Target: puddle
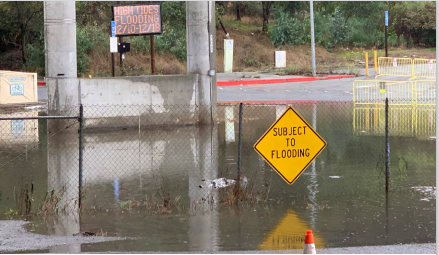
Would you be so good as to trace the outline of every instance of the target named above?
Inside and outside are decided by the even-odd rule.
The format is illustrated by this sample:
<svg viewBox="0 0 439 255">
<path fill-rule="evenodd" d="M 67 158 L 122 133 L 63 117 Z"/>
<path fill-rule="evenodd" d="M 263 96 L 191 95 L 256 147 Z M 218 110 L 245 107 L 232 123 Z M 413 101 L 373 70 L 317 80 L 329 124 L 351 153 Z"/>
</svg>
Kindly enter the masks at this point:
<svg viewBox="0 0 439 255">
<path fill-rule="evenodd" d="M 414 114 L 412 109 L 391 111 L 390 147 L 391 152 L 390 177 L 390 191 L 386 200 L 384 174 L 384 142 L 383 109 L 355 107 L 349 102 L 311 102 L 293 106 L 317 131 L 328 145 L 292 186 L 288 185 L 253 149 L 253 145 L 282 112 L 286 106 L 253 106 L 245 108 L 242 129 L 241 178 L 246 181 L 245 190 L 252 201 L 229 205 L 229 195 L 236 181 L 238 156 L 238 122 L 228 123 L 225 113 L 237 119 L 237 108 L 218 107 L 218 125 L 213 128 L 188 126 L 175 129 L 118 129 L 114 131 L 100 131 L 86 130 L 84 146 L 84 206 L 91 210 L 85 210 L 78 222 L 35 218 L 28 229 L 35 233 L 53 235 L 69 235 L 77 230 L 104 233 L 108 236 L 129 237 L 138 239 L 75 246 L 74 250 L 79 252 L 147 252 L 271 250 L 296 248 L 303 249 L 303 237 L 307 229 L 312 229 L 319 247 L 337 247 L 436 242 L 435 178 L 436 174 L 436 143 L 430 137 L 435 136 L 436 124 L 431 118 L 436 116 L 436 109 L 426 110 Z M 45 121 L 38 122 L 38 147 L 23 153 L 23 142 L 13 145 L 0 143 L 0 163 L 19 157 L 0 169 L 0 218 L 6 218 L 9 208 L 15 208 L 20 190 L 24 183 L 34 183 L 34 199 L 42 199 L 47 191 L 68 183 L 65 195 L 74 198 L 78 195 L 77 144 L 77 125 L 47 140 Z M 141 122 L 137 116 L 124 118 L 124 122 Z M 175 205 L 171 210 L 163 206 L 164 202 Z M 42 204 L 35 201 L 35 208 Z"/>
</svg>

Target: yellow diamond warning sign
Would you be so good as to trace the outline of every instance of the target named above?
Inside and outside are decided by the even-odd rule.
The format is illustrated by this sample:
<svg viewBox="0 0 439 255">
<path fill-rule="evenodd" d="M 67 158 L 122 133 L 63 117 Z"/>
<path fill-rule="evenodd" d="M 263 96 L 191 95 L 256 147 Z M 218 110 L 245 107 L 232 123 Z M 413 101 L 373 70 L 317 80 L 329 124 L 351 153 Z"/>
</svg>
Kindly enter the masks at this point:
<svg viewBox="0 0 439 255">
<path fill-rule="evenodd" d="M 326 143 L 308 123 L 290 106 L 264 134 L 255 144 L 254 148 L 267 163 L 269 163 L 288 184 L 292 184 L 325 147 Z"/>
</svg>

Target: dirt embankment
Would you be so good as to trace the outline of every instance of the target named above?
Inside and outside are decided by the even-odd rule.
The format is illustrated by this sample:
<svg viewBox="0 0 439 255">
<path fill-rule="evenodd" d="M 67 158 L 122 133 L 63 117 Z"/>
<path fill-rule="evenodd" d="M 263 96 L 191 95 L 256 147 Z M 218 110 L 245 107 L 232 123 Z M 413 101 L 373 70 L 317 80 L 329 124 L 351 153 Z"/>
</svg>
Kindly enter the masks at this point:
<svg viewBox="0 0 439 255">
<path fill-rule="evenodd" d="M 234 41 L 234 47 L 233 72 L 267 71 L 280 74 L 297 74 L 304 75 L 311 74 L 311 49 L 310 45 L 289 46 L 283 46 L 281 50 L 286 50 L 287 67 L 283 69 L 274 69 L 274 53 L 276 49 L 271 42 L 268 34 L 261 33 L 261 29 L 262 19 L 243 17 L 241 21 L 236 21 L 234 17 L 230 16 L 223 16 L 221 19 L 225 27 L 226 31 Z M 315 49 L 317 72 L 325 74 L 334 73 L 340 70 L 345 70 L 346 73 L 353 74 L 359 73 L 359 68 L 365 68 L 365 52 L 368 51 L 369 61 L 369 66 L 373 67 L 373 49 L 342 47 L 335 49 L 330 52 L 324 48 L 317 45 Z M 156 72 L 159 74 L 182 74 L 186 73 L 186 61 L 180 61 L 170 53 L 157 55 L 155 56 Z M 142 55 L 127 54 L 125 61 L 127 75 L 141 75 L 150 73 L 150 57 L 148 52 Z M 436 51 L 427 49 L 413 49 L 391 48 L 389 51 L 389 56 L 394 57 L 411 57 L 436 58 Z M 224 72 L 224 40 L 226 36 L 221 26 L 218 26 L 216 33 L 216 69 L 218 73 Z M 106 65 L 105 69 L 110 71 L 109 55 L 104 62 L 99 62 L 97 58 L 91 56 L 89 64 L 99 70 L 102 66 Z M 377 52 L 378 57 L 383 57 L 385 53 L 383 49 L 378 49 Z M 120 72 L 118 66 L 116 72 Z"/>
</svg>

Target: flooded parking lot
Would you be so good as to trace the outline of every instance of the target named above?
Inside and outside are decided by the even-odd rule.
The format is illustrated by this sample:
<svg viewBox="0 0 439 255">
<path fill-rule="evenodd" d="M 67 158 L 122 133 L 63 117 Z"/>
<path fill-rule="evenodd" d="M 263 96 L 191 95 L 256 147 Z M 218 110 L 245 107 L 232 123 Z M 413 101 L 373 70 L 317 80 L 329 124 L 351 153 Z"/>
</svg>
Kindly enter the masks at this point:
<svg viewBox="0 0 439 255">
<path fill-rule="evenodd" d="M 59 218 L 36 216 L 28 227 L 32 232 L 53 235 L 72 235 L 82 230 L 113 236 L 130 237 L 134 239 L 95 244 L 77 244 L 64 247 L 64 251 L 98 252 L 149 251 L 224 251 L 302 249 L 304 234 L 308 228 L 313 230 L 317 248 L 436 242 L 436 181 L 436 108 L 425 106 L 391 106 L 389 123 L 391 164 L 390 169 L 390 190 L 386 196 L 384 173 L 385 158 L 384 119 L 384 108 L 380 105 L 355 106 L 350 102 L 306 101 L 291 105 L 327 142 L 327 146 L 292 186 L 288 185 L 253 149 L 253 145 L 283 112 L 287 105 L 245 105 L 243 109 L 241 167 L 243 198 L 235 204 L 231 193 L 237 174 L 239 126 L 237 105 L 221 105 L 217 107 L 215 126 L 144 127 L 139 116 L 124 117 L 113 130 L 89 127 L 84 130 L 84 155 L 82 180 L 84 193 L 82 214 Z M 29 141 L 31 131 L 15 123 L 14 132 L 8 131 L 10 139 L 1 139 L 0 217 L 7 218 L 17 206 L 23 187 L 33 184 L 34 208 L 40 207 L 46 191 L 64 189 L 63 200 L 74 204 L 79 191 L 78 154 L 78 125 L 74 120 L 67 123 L 68 128 L 55 130 L 48 120 L 33 121 L 33 138 Z M 0 128 L 13 125 L 0 122 Z"/>
</svg>

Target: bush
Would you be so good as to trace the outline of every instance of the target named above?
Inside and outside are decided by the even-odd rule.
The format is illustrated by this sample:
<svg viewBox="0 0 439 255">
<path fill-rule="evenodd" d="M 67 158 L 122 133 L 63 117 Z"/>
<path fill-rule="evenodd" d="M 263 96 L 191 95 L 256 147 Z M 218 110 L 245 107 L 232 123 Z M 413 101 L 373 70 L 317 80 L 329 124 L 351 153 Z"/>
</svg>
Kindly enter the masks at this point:
<svg viewBox="0 0 439 255">
<path fill-rule="evenodd" d="M 77 26 L 76 34 L 77 46 L 77 74 L 80 78 L 89 68 L 89 55 L 92 51 L 95 52 L 99 50 L 103 53 L 109 51 L 109 35 L 103 32 L 106 29 L 105 26 L 97 27 L 99 26 L 86 25 L 88 26 Z"/>
<path fill-rule="evenodd" d="M 44 39 L 42 34 L 40 34 L 37 38 L 37 40 L 32 44 L 27 44 L 26 47 L 26 52 L 28 53 L 27 60 L 25 67 L 26 70 L 29 71 L 36 72 L 40 75 L 44 76 L 45 74 L 45 56 Z"/>
<path fill-rule="evenodd" d="M 381 44 L 380 40 L 380 36 L 379 32 L 367 23 L 362 20 L 355 18 L 351 18 L 348 23 L 349 30 L 348 34 L 348 38 L 349 38 L 348 42 L 354 46 L 359 47 L 369 47 L 375 45 L 378 47 L 377 45 Z M 384 41 L 382 44 L 384 45 Z"/>
<path fill-rule="evenodd" d="M 156 36 L 155 47 L 158 53 L 162 53 L 169 52 L 175 55 L 180 61 L 185 61 L 187 57 L 186 44 L 186 29 L 177 31 L 169 27 L 162 35 Z"/>
<path fill-rule="evenodd" d="M 336 8 L 333 14 L 329 20 L 328 31 L 330 31 L 329 42 L 333 45 L 339 45 L 343 46 L 348 42 L 349 38 L 349 28 L 347 24 L 345 22 L 345 18 L 339 9 L 340 8 Z"/>
<path fill-rule="evenodd" d="M 398 39 L 396 34 L 394 33 L 389 33 L 388 36 L 387 43 L 388 41 L 388 46 L 394 47 L 398 46 Z"/>
<path fill-rule="evenodd" d="M 300 45 L 309 42 L 309 33 L 306 33 L 309 27 L 309 22 L 305 20 L 301 21 L 295 17 L 291 17 L 290 14 L 284 12 L 280 12 L 279 16 L 276 20 L 276 26 L 269 26 L 269 33 L 272 44 L 276 47 L 287 44 L 292 45 Z"/>
</svg>

